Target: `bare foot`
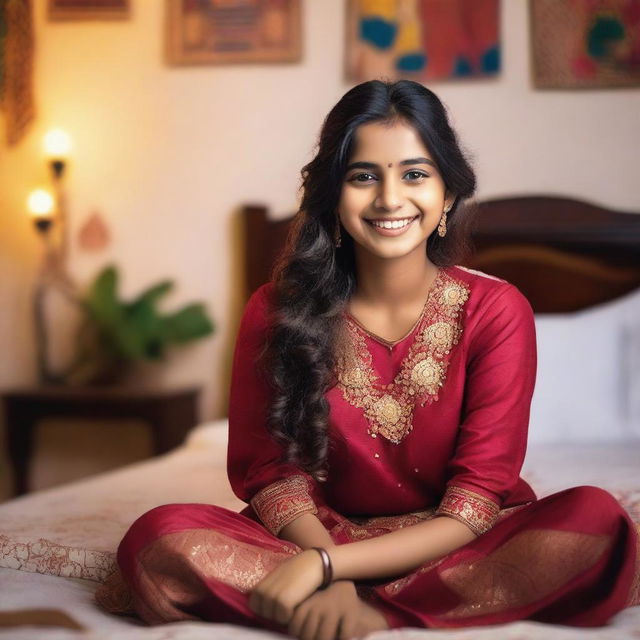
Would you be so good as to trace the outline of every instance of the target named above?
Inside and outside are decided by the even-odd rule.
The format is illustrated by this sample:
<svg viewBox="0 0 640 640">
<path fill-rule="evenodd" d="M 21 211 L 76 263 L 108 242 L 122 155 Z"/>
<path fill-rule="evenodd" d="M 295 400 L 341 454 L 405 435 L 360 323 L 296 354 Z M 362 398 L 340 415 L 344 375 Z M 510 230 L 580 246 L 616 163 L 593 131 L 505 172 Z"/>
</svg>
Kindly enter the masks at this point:
<svg viewBox="0 0 640 640">
<path fill-rule="evenodd" d="M 385 630 L 390 628 L 384 616 L 375 608 L 361 599 L 359 599 L 361 609 L 358 623 L 355 629 L 356 637 L 361 638 L 375 631 Z"/>
</svg>

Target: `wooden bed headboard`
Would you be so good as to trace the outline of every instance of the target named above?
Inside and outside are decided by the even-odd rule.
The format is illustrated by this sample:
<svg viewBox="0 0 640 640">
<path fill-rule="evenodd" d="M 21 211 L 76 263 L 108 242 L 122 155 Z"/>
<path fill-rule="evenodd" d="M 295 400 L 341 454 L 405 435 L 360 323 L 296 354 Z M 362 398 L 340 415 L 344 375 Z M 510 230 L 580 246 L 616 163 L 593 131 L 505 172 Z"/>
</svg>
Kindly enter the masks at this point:
<svg viewBox="0 0 640 640">
<path fill-rule="evenodd" d="M 640 214 L 620 212 L 573 199 L 554 196 L 522 196 L 479 202 L 473 236 L 474 253 L 463 265 L 503 278 L 517 286 L 527 297 L 536 313 L 565 312 L 575 311 L 612 300 L 640 287 Z M 266 207 L 258 205 L 246 205 L 243 209 L 246 262 L 247 296 L 269 279 L 274 262 L 284 246 L 292 218 L 272 220 Z"/>
</svg>

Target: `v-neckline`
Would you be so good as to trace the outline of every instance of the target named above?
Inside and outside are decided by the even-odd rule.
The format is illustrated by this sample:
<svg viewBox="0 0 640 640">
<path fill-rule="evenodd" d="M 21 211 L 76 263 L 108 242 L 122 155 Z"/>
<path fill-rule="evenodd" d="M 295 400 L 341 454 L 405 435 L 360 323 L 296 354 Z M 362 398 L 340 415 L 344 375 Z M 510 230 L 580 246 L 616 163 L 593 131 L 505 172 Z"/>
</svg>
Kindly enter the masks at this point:
<svg viewBox="0 0 640 640">
<path fill-rule="evenodd" d="M 432 297 L 432 293 L 436 288 L 437 284 L 442 277 L 443 269 L 439 267 L 428 291 L 426 299 L 420 314 L 415 322 L 408 332 L 404 336 L 397 340 L 393 341 L 389 341 L 369 330 L 349 312 L 345 310 L 345 314 L 350 321 L 358 327 L 361 331 L 372 339 L 380 343 L 387 348 L 391 349 L 407 339 L 413 334 L 425 315 Z"/>
</svg>

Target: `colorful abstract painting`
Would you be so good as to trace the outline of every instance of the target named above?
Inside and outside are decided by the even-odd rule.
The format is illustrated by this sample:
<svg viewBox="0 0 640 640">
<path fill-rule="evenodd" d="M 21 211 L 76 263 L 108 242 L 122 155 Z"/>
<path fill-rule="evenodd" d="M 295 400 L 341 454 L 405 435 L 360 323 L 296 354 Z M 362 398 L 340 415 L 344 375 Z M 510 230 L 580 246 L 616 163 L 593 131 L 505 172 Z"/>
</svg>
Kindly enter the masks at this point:
<svg viewBox="0 0 640 640">
<path fill-rule="evenodd" d="M 168 0 L 167 31 L 167 61 L 171 64 L 208 64 L 254 62 L 297 62 L 301 56 L 301 23 L 300 0 Z"/>
<path fill-rule="evenodd" d="M 531 14 L 534 85 L 540 88 L 590 88 L 640 85 L 640 0 L 531 0 Z"/>
<path fill-rule="evenodd" d="M 499 17 L 499 0 L 348 0 L 347 79 L 356 82 L 377 78 L 395 79 L 406 78 L 423 81 L 492 76 L 500 72 Z"/>
</svg>

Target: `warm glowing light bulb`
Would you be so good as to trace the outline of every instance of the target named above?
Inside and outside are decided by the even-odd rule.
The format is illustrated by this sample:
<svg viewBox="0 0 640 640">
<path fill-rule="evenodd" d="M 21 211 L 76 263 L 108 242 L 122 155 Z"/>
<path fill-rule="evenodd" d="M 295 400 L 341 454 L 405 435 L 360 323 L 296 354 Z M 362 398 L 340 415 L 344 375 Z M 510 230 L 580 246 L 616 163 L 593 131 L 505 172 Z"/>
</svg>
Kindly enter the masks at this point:
<svg viewBox="0 0 640 640">
<path fill-rule="evenodd" d="M 71 140 L 67 133 L 60 129 L 52 129 L 45 135 L 44 142 L 45 153 L 52 158 L 61 159 L 67 157 L 71 148 Z"/>
<path fill-rule="evenodd" d="M 28 196 L 27 206 L 30 213 L 37 219 L 47 219 L 52 218 L 54 206 L 54 200 L 50 193 L 43 189 L 36 189 Z"/>
</svg>

